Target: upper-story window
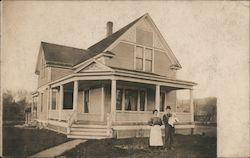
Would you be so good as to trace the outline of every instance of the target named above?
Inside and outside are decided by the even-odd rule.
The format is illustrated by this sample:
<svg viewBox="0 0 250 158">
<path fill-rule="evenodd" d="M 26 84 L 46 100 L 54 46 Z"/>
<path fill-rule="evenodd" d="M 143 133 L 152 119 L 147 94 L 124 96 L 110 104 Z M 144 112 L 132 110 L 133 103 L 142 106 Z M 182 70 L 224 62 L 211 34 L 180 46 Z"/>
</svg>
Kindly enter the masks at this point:
<svg viewBox="0 0 250 158">
<path fill-rule="evenodd" d="M 147 48 L 140 46 L 136 46 L 136 58 L 135 63 L 136 61 L 135 67 L 136 65 L 135 69 L 141 71 L 143 71 L 152 72 L 153 68 L 153 49 Z"/>
</svg>

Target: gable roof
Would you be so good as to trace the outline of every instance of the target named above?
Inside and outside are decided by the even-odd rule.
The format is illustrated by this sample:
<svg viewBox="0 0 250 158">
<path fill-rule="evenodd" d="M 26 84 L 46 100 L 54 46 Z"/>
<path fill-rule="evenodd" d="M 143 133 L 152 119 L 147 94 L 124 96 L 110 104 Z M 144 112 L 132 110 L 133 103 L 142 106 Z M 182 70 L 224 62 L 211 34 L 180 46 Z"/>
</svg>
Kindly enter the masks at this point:
<svg viewBox="0 0 250 158">
<path fill-rule="evenodd" d="M 122 28 L 116 32 L 112 34 L 106 38 L 105 38 L 97 43 L 93 45 L 88 48 L 91 52 L 101 52 L 103 51 L 115 41 L 130 28 L 140 19 L 144 16 L 142 16 L 140 17 L 127 25 Z"/>
<path fill-rule="evenodd" d="M 161 35 L 158 29 L 148 14 L 149 13 L 147 13 L 133 21 L 119 30 L 95 44 L 86 49 L 75 48 L 61 45 L 43 42 L 42 41 L 41 45 L 44 51 L 44 55 L 45 57 L 46 63 L 67 66 L 71 66 L 69 67 L 75 66 L 93 57 L 102 53 L 108 54 L 111 55 L 115 55 L 111 52 L 106 50 L 113 45 L 114 45 L 117 40 L 135 24 L 141 19 L 148 17 L 151 22 L 156 28 L 157 32 Z M 180 68 L 181 67 L 178 61 L 166 43 L 162 36 L 162 38 L 166 46 L 170 53 L 172 59 L 175 61 L 173 65 Z"/>
<path fill-rule="evenodd" d="M 45 42 L 41 42 L 41 46 L 44 52 L 44 57 L 47 64 L 54 64 L 68 66 L 72 66 L 76 64 L 79 60 L 79 59 L 84 58 L 87 54 L 87 50 L 76 48 L 66 46 L 55 44 Z"/>
<path fill-rule="evenodd" d="M 144 16 L 144 15 L 142 16 L 130 23 L 114 33 L 107 37 L 97 43 L 93 45 L 88 48 L 90 54 L 93 56 L 97 55 L 101 53 L 107 48 L 114 42 L 130 28 L 139 20 Z M 86 60 L 86 59 L 82 58 L 84 59 L 78 60 L 80 61 L 76 64 L 78 64 Z"/>
</svg>

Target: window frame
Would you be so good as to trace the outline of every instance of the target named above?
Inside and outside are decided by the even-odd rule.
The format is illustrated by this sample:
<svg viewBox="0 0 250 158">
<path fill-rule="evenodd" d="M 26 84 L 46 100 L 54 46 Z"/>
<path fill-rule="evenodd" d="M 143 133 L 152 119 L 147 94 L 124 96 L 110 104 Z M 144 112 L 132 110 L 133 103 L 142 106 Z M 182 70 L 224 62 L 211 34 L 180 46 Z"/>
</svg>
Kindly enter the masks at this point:
<svg viewBox="0 0 250 158">
<path fill-rule="evenodd" d="M 116 108 L 116 111 L 125 112 L 147 112 L 147 90 L 146 88 L 136 87 L 124 86 L 120 86 L 116 88 L 119 89 L 120 89 L 122 93 L 122 105 L 121 103 L 122 107 L 121 110 L 117 110 Z M 126 110 L 125 99 L 126 101 L 126 95 L 125 97 L 126 90 L 129 90 L 136 91 L 137 96 L 136 105 L 137 103 L 136 110 Z M 141 99 L 140 94 L 141 91 L 144 91 L 145 96 L 144 100 L 145 98 L 144 103 L 144 111 L 141 111 L 140 108 L 141 108 L 140 105 L 141 102 L 140 97 Z"/>
<path fill-rule="evenodd" d="M 136 44 L 134 46 L 134 70 L 138 71 L 151 72 L 153 73 L 154 71 L 154 49 L 153 47 L 149 47 Z M 141 59 L 141 58 L 137 56 L 137 47 L 141 47 L 143 52 L 141 53 L 143 53 L 142 57 L 143 55 L 142 64 L 142 70 L 137 69 L 137 59 Z M 146 49 L 152 50 L 151 59 L 147 59 L 146 56 Z M 146 61 L 151 61 L 151 71 L 146 71 Z"/>
</svg>

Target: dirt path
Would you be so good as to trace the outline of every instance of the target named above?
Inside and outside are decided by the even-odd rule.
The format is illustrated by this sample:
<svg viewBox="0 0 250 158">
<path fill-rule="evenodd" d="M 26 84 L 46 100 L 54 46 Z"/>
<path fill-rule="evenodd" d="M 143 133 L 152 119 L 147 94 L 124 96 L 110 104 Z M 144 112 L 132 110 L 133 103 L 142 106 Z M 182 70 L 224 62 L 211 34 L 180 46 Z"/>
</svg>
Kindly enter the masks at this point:
<svg viewBox="0 0 250 158">
<path fill-rule="evenodd" d="M 39 157 L 55 157 L 60 155 L 66 151 L 67 151 L 72 149 L 81 143 L 88 141 L 86 140 L 82 140 L 79 139 L 70 141 L 67 142 L 54 147 L 47 149 L 36 154 L 30 157 L 38 158 Z"/>
</svg>

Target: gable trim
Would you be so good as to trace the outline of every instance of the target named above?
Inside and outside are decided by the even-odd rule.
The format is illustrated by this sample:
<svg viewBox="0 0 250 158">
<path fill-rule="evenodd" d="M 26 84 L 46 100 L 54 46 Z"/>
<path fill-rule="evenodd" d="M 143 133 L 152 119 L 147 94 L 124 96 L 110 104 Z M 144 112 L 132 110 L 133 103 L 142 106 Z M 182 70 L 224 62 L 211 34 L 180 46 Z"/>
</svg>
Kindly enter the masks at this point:
<svg viewBox="0 0 250 158">
<path fill-rule="evenodd" d="M 173 65 L 176 65 L 177 70 L 178 69 L 182 68 L 179 62 L 168 45 L 166 41 L 163 37 L 159 30 L 147 12 L 143 17 L 136 22 L 137 24 L 138 23 L 143 20 L 143 19 L 148 18 L 149 24 L 152 26 L 156 33 L 157 37 L 159 37 L 160 41 L 162 42 L 163 46 L 167 51 L 168 49 L 168 52 L 167 52 L 164 50 L 165 53 L 169 58 Z M 124 36 L 128 30 L 132 29 L 137 26 L 136 25 L 135 23 L 134 25 L 132 26 L 123 34 L 115 41 L 103 51 L 108 51 L 114 48 L 119 42 L 123 41 L 125 40 L 121 40 Z"/>
<path fill-rule="evenodd" d="M 39 73 L 38 66 L 40 65 L 38 65 L 41 58 L 43 57 L 44 58 L 42 46 L 40 46 L 38 55 L 37 56 L 36 65 L 35 70 L 35 74 L 39 75 L 37 74 L 39 74 L 38 71 Z"/>
<path fill-rule="evenodd" d="M 102 56 L 107 56 L 112 58 L 114 55 L 109 53 L 104 52 L 99 54 L 98 54 L 87 60 L 73 66 L 74 69 L 77 69 L 82 66 L 89 62 L 98 58 Z"/>
<path fill-rule="evenodd" d="M 78 73 L 79 72 L 90 65 L 94 63 L 98 65 L 104 69 L 104 70 L 113 72 L 114 70 L 100 62 L 95 59 L 92 59 L 92 60 L 86 63 L 80 67 L 77 68 L 74 72 L 74 73 Z M 93 71 L 92 69 L 91 71 Z"/>
</svg>

